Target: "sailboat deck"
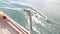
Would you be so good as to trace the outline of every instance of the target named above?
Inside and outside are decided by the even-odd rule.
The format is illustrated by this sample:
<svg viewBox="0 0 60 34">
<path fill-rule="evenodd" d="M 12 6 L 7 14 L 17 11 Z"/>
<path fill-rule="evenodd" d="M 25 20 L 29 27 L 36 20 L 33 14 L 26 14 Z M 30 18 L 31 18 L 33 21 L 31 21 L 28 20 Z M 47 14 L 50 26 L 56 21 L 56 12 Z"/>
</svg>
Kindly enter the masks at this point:
<svg viewBox="0 0 60 34">
<path fill-rule="evenodd" d="M 0 18 L 0 34 L 19 34 L 15 29 L 8 24 L 9 23 L 3 22 Z"/>
</svg>

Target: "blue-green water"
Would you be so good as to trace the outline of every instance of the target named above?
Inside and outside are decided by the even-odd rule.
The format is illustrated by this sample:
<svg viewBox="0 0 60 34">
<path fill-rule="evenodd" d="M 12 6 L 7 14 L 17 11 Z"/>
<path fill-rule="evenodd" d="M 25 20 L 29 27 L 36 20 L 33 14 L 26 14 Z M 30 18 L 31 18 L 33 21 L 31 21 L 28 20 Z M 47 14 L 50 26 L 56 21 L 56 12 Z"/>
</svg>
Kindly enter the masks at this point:
<svg viewBox="0 0 60 34">
<path fill-rule="evenodd" d="M 52 26 L 47 22 L 44 21 L 42 22 L 33 21 L 33 34 L 60 34 L 60 24 L 58 24 L 54 23 Z M 3 8 L 0 8 L 0 11 L 2 11 L 7 14 L 7 15 L 13 19 L 21 25 L 27 29 L 28 29 L 27 26 L 27 21 L 25 17 L 25 14 L 24 13 L 20 11 L 7 9 Z M 9 1 L 5 0 L 7 1 L 2 0 L 1 2 L 0 0 L 0 7 L 4 7 L 17 8 L 30 8 L 30 9 L 32 8 L 24 4 L 22 4 L 20 3 L 19 5 L 18 1 L 13 2 L 15 1 Z M 49 19 L 54 19 L 54 20 L 52 21 L 57 20 L 54 22 L 60 21 L 58 20 L 60 19 L 56 20 L 58 18 L 55 19 L 53 16 L 51 18 L 51 13 L 50 15 L 47 15 Z M 39 23 L 43 23 L 44 26 L 41 26 L 43 25 Z M 47 14 L 48 14 L 48 13 L 47 12 Z M 46 14 L 45 13 L 45 15 L 46 15 Z M 60 22 L 58 22 L 58 23 L 59 23 Z M 49 17 L 50 17 L 50 18 L 49 18 Z"/>
</svg>

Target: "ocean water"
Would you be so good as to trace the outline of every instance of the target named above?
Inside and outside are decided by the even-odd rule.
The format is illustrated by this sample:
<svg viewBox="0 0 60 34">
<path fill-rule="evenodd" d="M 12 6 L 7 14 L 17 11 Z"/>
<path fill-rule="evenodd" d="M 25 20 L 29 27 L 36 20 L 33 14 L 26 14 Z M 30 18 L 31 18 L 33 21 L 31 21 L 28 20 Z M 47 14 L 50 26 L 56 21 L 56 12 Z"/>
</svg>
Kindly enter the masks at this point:
<svg viewBox="0 0 60 34">
<path fill-rule="evenodd" d="M 33 23 L 32 23 L 33 24 L 32 30 L 33 29 L 33 34 L 60 34 L 60 18 L 56 17 L 56 16 L 52 15 L 52 11 L 55 11 L 50 8 L 49 5 L 47 5 L 48 6 L 49 10 L 45 10 L 46 11 L 46 13 L 43 10 L 42 12 L 46 15 L 47 15 L 47 18 L 52 21 L 52 23 L 47 22 L 45 20 L 40 21 L 41 20 L 33 19 Z M 18 1 L 17 1 L 16 0 L 14 1 L 14 0 L 11 0 L 9 1 L 9 0 L 2 0 L 0 1 L 0 11 L 2 11 L 7 14 L 8 16 L 15 20 L 16 22 L 23 26 L 25 28 L 28 30 L 28 26 L 27 26 L 27 19 L 26 19 L 26 14 L 23 12 L 22 11 L 14 10 L 12 9 L 1 8 L 1 7 L 7 7 L 7 8 L 29 8 L 33 10 L 35 10 L 36 13 L 36 9 L 32 9 L 33 7 L 30 6 L 31 5 L 25 4 Z M 41 13 L 38 11 L 39 12 L 38 14 L 42 16 Z M 48 11 L 50 10 L 51 12 L 47 12 Z M 56 10 L 57 11 L 57 10 Z M 40 13 L 40 14 L 39 13 Z M 45 17 L 45 16 L 44 16 Z"/>
</svg>

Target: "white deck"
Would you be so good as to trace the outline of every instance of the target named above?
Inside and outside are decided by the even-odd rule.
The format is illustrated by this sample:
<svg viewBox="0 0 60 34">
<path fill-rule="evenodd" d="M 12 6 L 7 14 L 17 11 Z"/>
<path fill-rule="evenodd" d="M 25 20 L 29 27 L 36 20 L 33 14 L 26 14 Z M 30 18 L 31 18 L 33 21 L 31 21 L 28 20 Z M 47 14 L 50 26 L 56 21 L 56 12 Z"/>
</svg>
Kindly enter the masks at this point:
<svg viewBox="0 0 60 34">
<path fill-rule="evenodd" d="M 15 29 L 11 27 L 8 23 L 4 22 L 0 19 L 0 34 L 19 34 Z"/>
</svg>

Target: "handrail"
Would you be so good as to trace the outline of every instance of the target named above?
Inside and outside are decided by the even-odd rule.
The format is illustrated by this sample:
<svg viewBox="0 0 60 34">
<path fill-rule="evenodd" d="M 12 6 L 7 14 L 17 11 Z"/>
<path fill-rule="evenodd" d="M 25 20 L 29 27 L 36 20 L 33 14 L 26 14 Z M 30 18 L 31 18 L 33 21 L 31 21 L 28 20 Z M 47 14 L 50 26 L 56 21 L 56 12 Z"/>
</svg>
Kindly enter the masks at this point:
<svg viewBox="0 0 60 34">
<path fill-rule="evenodd" d="M 16 23 L 16 22 L 12 20 L 12 19 L 2 12 L 0 12 L 0 17 L 3 18 L 3 16 L 6 16 L 7 20 L 3 20 L 5 21 L 15 29 L 20 33 L 24 34 L 28 34 L 29 33 L 25 28 L 23 29 L 22 25 L 21 27 L 17 24 Z"/>
</svg>

